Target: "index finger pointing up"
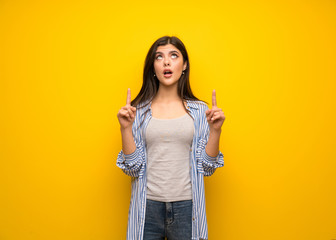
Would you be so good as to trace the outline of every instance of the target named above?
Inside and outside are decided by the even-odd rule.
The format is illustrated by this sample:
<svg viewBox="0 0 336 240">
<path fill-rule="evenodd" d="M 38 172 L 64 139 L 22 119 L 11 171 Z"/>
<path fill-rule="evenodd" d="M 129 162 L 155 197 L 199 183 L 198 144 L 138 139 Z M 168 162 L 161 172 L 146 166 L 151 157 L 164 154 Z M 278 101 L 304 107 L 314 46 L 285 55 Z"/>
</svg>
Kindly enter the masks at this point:
<svg viewBox="0 0 336 240">
<path fill-rule="evenodd" d="M 216 96 L 216 92 L 217 91 L 213 90 L 212 95 L 212 107 L 216 107 L 217 105 Z"/>
<path fill-rule="evenodd" d="M 128 88 L 127 93 L 127 97 L 126 104 L 129 105 L 131 104 L 131 93 L 130 88 Z"/>
</svg>

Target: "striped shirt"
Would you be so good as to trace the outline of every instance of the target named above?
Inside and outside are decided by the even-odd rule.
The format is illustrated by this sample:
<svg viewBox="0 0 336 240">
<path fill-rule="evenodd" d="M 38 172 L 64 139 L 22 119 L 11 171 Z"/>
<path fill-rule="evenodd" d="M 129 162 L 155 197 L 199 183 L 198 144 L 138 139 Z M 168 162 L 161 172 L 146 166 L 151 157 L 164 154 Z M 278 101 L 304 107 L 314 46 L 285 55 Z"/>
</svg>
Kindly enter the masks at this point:
<svg viewBox="0 0 336 240">
<path fill-rule="evenodd" d="M 219 150 L 219 154 L 215 157 L 210 157 L 205 150 L 209 135 L 209 126 L 204 112 L 209 108 L 204 102 L 198 101 L 187 100 L 187 109 L 194 121 L 194 133 L 192 145 L 190 149 L 190 157 L 192 193 L 193 210 L 192 215 L 192 240 L 208 239 L 208 235 L 207 222 L 205 208 L 204 176 L 209 176 L 213 174 L 218 167 L 222 167 L 224 163 L 223 155 Z M 143 240 L 145 218 L 146 202 L 147 176 L 146 172 L 147 158 L 145 136 L 146 128 L 152 115 L 151 110 L 151 101 L 146 107 L 137 107 L 136 116 L 132 127 L 132 131 L 136 147 L 136 150 L 132 153 L 127 155 L 120 151 L 117 158 L 117 166 L 122 169 L 125 174 L 131 176 L 131 183 L 132 189 L 128 220 L 127 235 L 127 240 Z M 142 103 L 140 106 L 147 105 Z"/>
</svg>

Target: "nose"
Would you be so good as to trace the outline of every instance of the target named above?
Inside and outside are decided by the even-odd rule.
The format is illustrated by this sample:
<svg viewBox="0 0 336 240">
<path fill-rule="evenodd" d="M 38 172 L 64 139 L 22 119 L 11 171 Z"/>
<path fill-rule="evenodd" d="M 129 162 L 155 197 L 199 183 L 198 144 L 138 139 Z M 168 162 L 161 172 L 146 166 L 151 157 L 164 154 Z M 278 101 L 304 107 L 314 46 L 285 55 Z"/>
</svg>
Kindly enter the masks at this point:
<svg viewBox="0 0 336 240">
<path fill-rule="evenodd" d="M 170 61 L 169 58 L 165 58 L 164 63 L 163 61 L 164 65 L 165 66 L 169 66 L 170 65 Z"/>
</svg>

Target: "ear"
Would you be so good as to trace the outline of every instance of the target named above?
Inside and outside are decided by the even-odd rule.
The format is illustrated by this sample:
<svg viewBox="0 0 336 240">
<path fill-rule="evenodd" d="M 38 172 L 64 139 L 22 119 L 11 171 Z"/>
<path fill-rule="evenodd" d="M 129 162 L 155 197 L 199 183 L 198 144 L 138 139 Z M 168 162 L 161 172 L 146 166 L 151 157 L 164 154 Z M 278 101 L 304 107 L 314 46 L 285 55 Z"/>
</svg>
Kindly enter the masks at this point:
<svg viewBox="0 0 336 240">
<path fill-rule="evenodd" d="M 187 62 L 186 60 L 183 67 L 183 71 L 186 70 L 187 66 Z"/>
</svg>

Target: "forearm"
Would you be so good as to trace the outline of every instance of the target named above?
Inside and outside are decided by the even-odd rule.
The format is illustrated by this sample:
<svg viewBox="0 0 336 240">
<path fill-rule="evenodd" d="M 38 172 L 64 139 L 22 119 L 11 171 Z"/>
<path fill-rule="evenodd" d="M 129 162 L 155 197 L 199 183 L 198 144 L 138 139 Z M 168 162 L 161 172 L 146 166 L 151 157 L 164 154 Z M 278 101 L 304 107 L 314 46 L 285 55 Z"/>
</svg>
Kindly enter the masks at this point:
<svg viewBox="0 0 336 240">
<path fill-rule="evenodd" d="M 131 128 L 126 128 L 128 129 L 121 128 L 122 142 L 122 147 L 123 153 L 127 155 L 133 153 L 136 149 L 136 147 Z"/>
<path fill-rule="evenodd" d="M 206 153 L 211 157 L 216 157 L 218 155 L 219 151 L 219 142 L 220 138 L 221 130 L 210 130 L 209 138 L 205 149 Z"/>
</svg>

